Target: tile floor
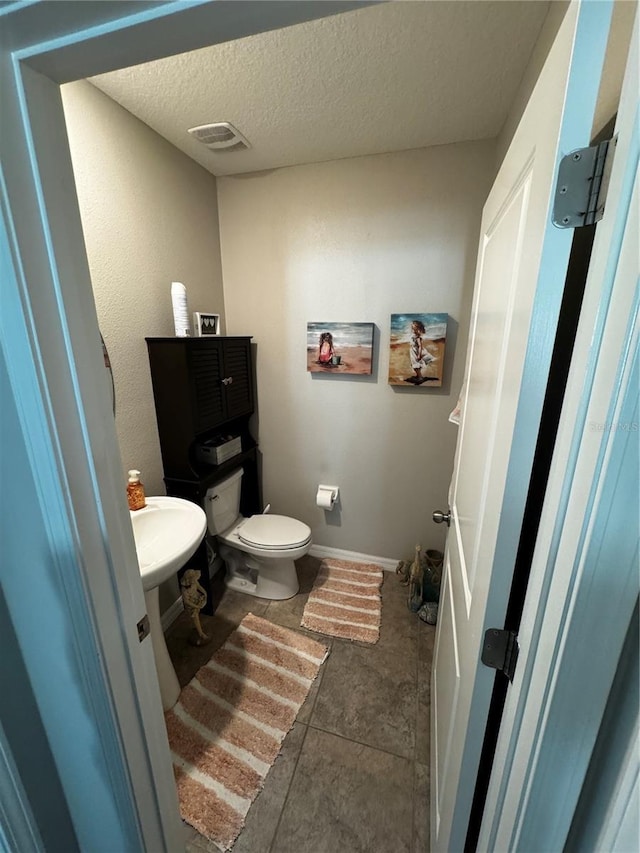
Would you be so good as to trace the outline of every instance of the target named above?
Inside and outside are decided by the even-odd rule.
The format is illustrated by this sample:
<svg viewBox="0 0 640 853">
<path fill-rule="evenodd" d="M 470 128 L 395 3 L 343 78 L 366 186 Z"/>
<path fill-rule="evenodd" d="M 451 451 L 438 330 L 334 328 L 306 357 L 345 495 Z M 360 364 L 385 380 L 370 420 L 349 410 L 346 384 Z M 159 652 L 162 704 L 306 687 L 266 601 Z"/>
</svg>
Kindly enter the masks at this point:
<svg viewBox="0 0 640 853">
<path fill-rule="evenodd" d="M 385 572 L 382 593 L 382 621 L 380 641 L 374 646 L 326 637 L 300 628 L 302 612 L 320 563 L 309 555 L 297 562 L 301 593 L 286 602 L 272 602 L 229 591 L 220 583 L 213 594 L 218 606 L 214 617 L 202 616 L 202 625 L 213 641 L 200 649 L 187 643 L 193 629 L 184 613 L 170 629 L 166 641 L 181 684 L 185 685 L 249 612 L 320 639 L 332 648 L 305 702 L 261 791 L 249 810 L 245 826 L 233 848 L 233 853 L 425 853 L 429 847 L 429 717 L 431 661 L 435 628 L 420 621 L 406 606 L 407 591 L 394 574 Z M 214 853 L 218 848 L 185 824 L 186 853 Z"/>
</svg>

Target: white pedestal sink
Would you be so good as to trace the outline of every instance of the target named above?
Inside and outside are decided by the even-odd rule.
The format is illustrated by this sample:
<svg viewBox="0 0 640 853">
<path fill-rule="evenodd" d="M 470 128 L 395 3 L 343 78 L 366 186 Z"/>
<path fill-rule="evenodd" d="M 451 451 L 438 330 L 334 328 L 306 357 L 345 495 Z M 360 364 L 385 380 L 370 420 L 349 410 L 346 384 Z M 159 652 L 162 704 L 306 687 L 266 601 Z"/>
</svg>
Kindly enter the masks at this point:
<svg viewBox="0 0 640 853">
<path fill-rule="evenodd" d="M 207 525 L 206 516 L 202 508 L 192 502 L 172 497 L 157 496 L 145 498 L 147 505 L 142 509 L 130 512 L 150 626 L 150 630 L 164 711 L 172 707 L 179 697 L 180 687 L 166 645 L 160 619 L 158 586 L 178 571 L 194 553 L 204 536 Z"/>
</svg>

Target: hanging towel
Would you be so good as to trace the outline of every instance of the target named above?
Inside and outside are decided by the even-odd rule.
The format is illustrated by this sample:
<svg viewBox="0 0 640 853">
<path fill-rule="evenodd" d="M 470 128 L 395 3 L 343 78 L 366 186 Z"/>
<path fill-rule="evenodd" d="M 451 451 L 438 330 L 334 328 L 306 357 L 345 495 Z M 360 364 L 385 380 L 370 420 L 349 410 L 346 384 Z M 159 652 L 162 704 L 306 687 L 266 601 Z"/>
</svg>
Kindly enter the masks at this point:
<svg viewBox="0 0 640 853">
<path fill-rule="evenodd" d="M 459 396 L 458 400 L 454 409 L 450 414 L 448 418 L 449 422 L 450 422 L 456 425 L 460 424 L 461 417 L 466 384 L 466 379 L 463 383 Z"/>
</svg>

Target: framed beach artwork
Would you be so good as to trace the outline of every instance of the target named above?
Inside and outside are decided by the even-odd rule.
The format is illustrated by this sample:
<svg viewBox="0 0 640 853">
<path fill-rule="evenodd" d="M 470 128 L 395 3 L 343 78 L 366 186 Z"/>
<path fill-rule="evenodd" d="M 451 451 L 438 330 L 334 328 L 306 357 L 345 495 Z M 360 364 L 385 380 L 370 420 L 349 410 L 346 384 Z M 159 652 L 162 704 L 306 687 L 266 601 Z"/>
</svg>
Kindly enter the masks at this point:
<svg viewBox="0 0 640 853">
<path fill-rule="evenodd" d="M 307 371 L 312 372 L 367 375 L 372 374 L 374 323 L 344 323 L 310 322 L 307 325 Z"/>
<path fill-rule="evenodd" d="M 444 313 L 428 313 L 426 314 L 391 314 L 391 321 L 389 375 L 389 384 L 407 387 L 438 387 L 442 385 L 443 369 L 448 316 Z"/>
</svg>

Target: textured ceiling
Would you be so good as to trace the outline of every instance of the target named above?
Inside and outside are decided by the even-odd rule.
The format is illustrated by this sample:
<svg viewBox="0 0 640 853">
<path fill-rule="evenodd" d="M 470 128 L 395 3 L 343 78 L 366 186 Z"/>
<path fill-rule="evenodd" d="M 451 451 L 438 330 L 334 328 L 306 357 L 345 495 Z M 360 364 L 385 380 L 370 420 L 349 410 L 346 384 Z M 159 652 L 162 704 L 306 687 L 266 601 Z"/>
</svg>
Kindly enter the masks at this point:
<svg viewBox="0 0 640 853">
<path fill-rule="evenodd" d="M 548 2 L 460 0 L 386 3 L 222 44 L 92 78 L 95 85 L 215 175 L 224 175 L 496 136 L 500 131 L 548 9 Z M 230 121 L 247 137 L 252 147 L 246 151 L 212 152 L 187 134 L 187 128 L 216 121 Z"/>
</svg>

